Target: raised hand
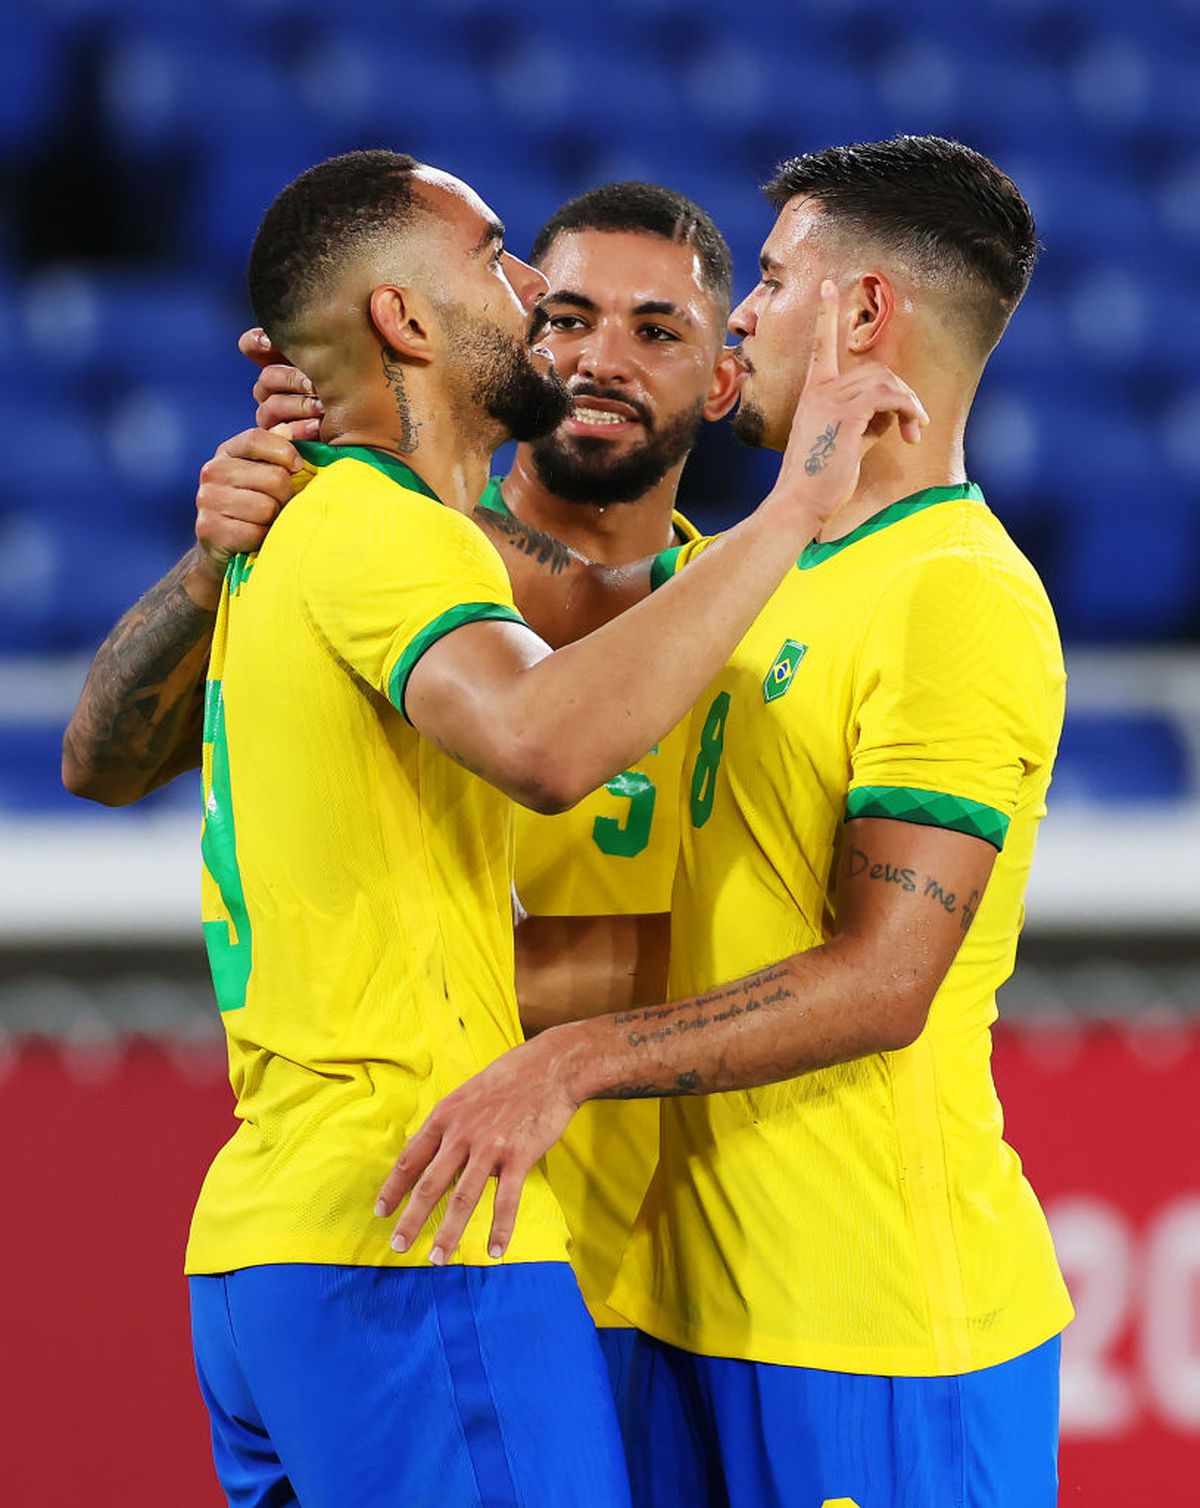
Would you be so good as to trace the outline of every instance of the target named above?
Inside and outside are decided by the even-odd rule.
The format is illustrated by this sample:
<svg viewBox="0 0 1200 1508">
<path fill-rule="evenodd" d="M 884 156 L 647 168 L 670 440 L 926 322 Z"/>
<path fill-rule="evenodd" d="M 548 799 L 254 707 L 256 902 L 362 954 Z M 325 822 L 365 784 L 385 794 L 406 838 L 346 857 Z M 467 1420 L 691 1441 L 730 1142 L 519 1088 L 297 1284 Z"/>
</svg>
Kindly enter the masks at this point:
<svg viewBox="0 0 1200 1508">
<path fill-rule="evenodd" d="M 324 411 L 311 380 L 297 368 L 273 344 L 264 330 L 257 327 L 244 331 L 238 341 L 239 351 L 261 369 L 252 391 L 256 404 L 256 425 L 265 430 L 276 429 L 290 440 L 318 440 Z"/>
<path fill-rule="evenodd" d="M 839 351 L 839 294 L 835 283 L 827 278 L 822 283 L 812 351 L 805 383 L 800 395 L 774 493 L 796 498 L 810 508 L 815 505 L 821 521 L 827 520 L 852 497 L 858 484 L 862 458 L 896 417 L 904 441 L 916 444 L 929 420 L 922 403 L 909 386 L 887 367 L 876 361 L 857 362 L 850 371 L 842 372 Z"/>
<path fill-rule="evenodd" d="M 213 574 L 221 577 L 231 556 L 259 549 L 274 519 L 294 494 L 293 476 L 303 465 L 298 452 L 283 434 L 253 428 L 224 441 L 201 469 L 197 497 L 196 539 Z"/>
</svg>

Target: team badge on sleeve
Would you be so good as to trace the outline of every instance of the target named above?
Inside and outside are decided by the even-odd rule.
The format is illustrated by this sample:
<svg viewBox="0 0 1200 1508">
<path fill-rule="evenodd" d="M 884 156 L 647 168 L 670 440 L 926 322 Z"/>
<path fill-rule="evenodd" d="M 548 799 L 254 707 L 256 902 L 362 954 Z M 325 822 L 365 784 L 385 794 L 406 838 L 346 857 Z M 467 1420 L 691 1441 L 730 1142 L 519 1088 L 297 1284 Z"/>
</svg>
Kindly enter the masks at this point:
<svg viewBox="0 0 1200 1508">
<path fill-rule="evenodd" d="M 796 671 L 807 652 L 807 645 L 788 639 L 784 643 L 763 680 L 763 699 L 768 703 L 781 697 L 789 690 Z"/>
</svg>

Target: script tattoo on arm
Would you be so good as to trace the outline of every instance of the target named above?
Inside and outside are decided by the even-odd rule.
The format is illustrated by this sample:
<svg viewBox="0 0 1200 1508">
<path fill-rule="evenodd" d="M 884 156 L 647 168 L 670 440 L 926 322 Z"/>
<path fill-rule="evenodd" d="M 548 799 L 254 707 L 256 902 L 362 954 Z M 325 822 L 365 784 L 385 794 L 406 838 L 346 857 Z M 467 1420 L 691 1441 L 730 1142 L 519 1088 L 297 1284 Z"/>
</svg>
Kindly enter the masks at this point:
<svg viewBox="0 0 1200 1508">
<path fill-rule="evenodd" d="M 572 553 L 568 547 L 556 538 L 510 515 L 498 513 L 492 509 L 477 507 L 474 512 L 475 521 L 485 528 L 501 536 L 519 552 L 529 557 L 551 575 L 561 575 L 571 563 Z"/>
<path fill-rule="evenodd" d="M 418 451 L 420 423 L 413 418 L 406 388 L 402 362 L 397 352 L 385 343 L 382 349 L 382 364 L 385 382 L 392 392 L 401 423 L 401 432 L 396 438 L 397 447 L 404 455 Z"/>
<path fill-rule="evenodd" d="M 629 1028 L 624 1040 L 632 1050 L 649 1052 L 660 1043 L 727 1023 L 767 1007 L 786 1006 L 796 998 L 787 965 L 775 965 L 730 985 L 722 986 L 681 1004 L 659 1006 L 621 1013 L 613 1017 L 614 1026 Z M 721 1087 L 720 1082 L 706 1081 L 698 1070 L 693 1068 L 653 1078 L 641 1079 L 618 1084 L 599 1097 L 623 1099 L 701 1094 Z M 790 1070 L 781 1059 L 779 1074 L 784 1077 Z"/>
<path fill-rule="evenodd" d="M 810 476 L 817 475 L 825 468 L 836 447 L 836 439 L 841 427 L 840 422 L 830 425 L 814 440 L 804 464 L 804 472 Z"/>
<path fill-rule="evenodd" d="M 183 585 L 192 561 L 187 555 L 123 616 L 98 650 L 64 739 L 64 752 L 80 771 L 88 772 L 108 787 L 115 775 L 128 800 L 200 762 L 205 676 L 216 613 L 194 604 Z"/>
<path fill-rule="evenodd" d="M 959 916 L 961 931 L 966 934 L 979 907 L 980 892 L 974 888 L 966 898 L 959 897 L 953 889 L 946 889 L 937 876 L 920 873 L 915 867 L 896 865 L 888 861 L 874 859 L 853 842 L 847 848 L 846 865 L 849 878 L 865 877 L 868 881 L 897 888 L 902 893 L 916 896 L 937 906 L 948 915 Z"/>
</svg>

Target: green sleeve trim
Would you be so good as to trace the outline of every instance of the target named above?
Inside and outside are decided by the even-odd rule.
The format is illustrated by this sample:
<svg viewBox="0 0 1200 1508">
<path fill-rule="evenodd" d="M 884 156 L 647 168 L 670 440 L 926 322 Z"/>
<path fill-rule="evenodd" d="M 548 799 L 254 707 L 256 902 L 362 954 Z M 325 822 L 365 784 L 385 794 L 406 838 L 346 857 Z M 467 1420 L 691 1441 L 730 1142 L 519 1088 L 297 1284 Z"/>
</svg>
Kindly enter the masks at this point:
<svg viewBox="0 0 1200 1508">
<path fill-rule="evenodd" d="M 657 590 L 676 573 L 678 562 L 683 546 L 681 545 L 666 549 L 654 558 L 651 565 L 650 576 L 650 591 Z"/>
<path fill-rule="evenodd" d="M 490 620 L 507 621 L 525 624 L 525 620 L 514 608 L 498 603 L 465 603 L 456 606 L 438 616 L 412 639 L 397 661 L 388 679 L 388 696 L 392 704 L 407 719 L 404 700 L 409 678 L 418 661 L 432 645 L 447 634 L 467 623 Z"/>
<path fill-rule="evenodd" d="M 866 786 L 852 789 L 847 796 L 845 820 L 863 817 L 880 817 L 955 830 L 983 839 L 1002 851 L 1010 820 L 1007 815 L 983 803 L 944 793 L 905 787 Z"/>
</svg>

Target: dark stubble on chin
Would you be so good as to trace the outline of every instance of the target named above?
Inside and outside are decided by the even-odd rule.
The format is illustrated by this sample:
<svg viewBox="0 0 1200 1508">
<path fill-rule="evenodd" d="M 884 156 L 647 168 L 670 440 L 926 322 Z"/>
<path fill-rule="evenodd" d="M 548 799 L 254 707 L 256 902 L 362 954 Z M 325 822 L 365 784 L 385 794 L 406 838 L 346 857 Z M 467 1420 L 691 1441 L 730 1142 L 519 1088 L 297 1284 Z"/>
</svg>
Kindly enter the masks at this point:
<svg viewBox="0 0 1200 1508">
<path fill-rule="evenodd" d="M 704 398 L 700 398 L 692 407 L 668 420 L 659 430 L 649 432 L 644 442 L 627 453 L 614 455 L 611 441 L 551 433 L 533 443 L 530 453 L 540 482 L 549 492 L 565 501 L 597 507 L 636 502 L 663 479 L 669 470 L 688 455 L 694 445 L 703 417 Z"/>
<path fill-rule="evenodd" d="M 766 433 L 766 419 L 762 410 L 752 403 L 748 403 L 743 399 L 733 417 L 731 427 L 735 438 L 747 447 L 760 448 L 764 446 Z"/>
<path fill-rule="evenodd" d="M 535 366 L 527 343 L 456 307 L 450 305 L 442 310 L 457 358 L 463 365 L 472 399 L 514 439 L 521 441 L 534 440 L 555 430 L 571 410 L 571 396 L 553 368 L 543 374 Z"/>
</svg>

